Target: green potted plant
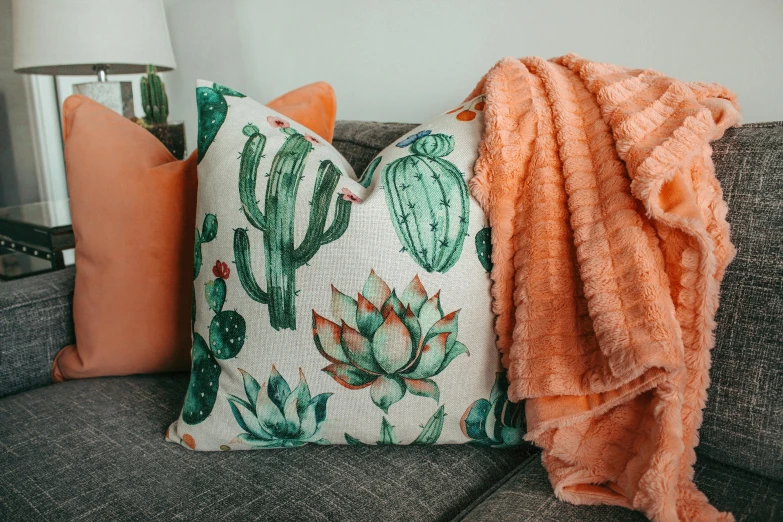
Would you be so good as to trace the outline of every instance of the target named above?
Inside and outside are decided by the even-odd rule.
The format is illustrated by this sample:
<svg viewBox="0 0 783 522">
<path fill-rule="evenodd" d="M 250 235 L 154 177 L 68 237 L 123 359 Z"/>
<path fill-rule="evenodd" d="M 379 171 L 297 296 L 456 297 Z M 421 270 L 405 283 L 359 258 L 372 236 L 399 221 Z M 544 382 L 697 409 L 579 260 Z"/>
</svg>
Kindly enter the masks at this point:
<svg viewBox="0 0 783 522">
<path fill-rule="evenodd" d="M 167 123 L 169 112 L 168 100 L 164 83 L 158 75 L 155 66 L 147 65 L 147 75 L 142 78 L 140 83 L 142 104 L 145 114 L 144 118 L 138 120 L 139 124 L 145 128 L 159 139 L 177 159 L 184 159 L 185 145 L 185 135 L 184 122 Z"/>
</svg>

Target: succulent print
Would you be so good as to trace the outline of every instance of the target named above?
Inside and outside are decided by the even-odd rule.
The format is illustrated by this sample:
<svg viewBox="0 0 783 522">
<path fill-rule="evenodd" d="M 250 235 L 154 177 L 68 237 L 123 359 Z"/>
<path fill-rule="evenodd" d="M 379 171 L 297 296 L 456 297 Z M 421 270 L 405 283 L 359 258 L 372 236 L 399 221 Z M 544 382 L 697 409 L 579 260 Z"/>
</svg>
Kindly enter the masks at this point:
<svg viewBox="0 0 783 522">
<path fill-rule="evenodd" d="M 312 136 L 302 135 L 280 118 L 270 117 L 267 123 L 287 136 L 273 160 L 266 185 L 263 207 L 256 196 L 257 172 L 267 139 L 254 124 L 247 124 L 242 132 L 248 138 L 241 154 L 239 181 L 239 193 L 243 211 L 250 224 L 263 234 L 263 247 L 265 266 L 266 290 L 262 290 L 256 279 L 251 262 L 249 230 L 241 228 L 234 230 L 234 252 L 238 278 L 249 297 L 257 302 L 268 306 L 270 323 L 275 330 L 296 328 L 296 271 L 312 260 L 321 247 L 340 238 L 348 227 L 353 200 L 347 198 L 345 193 L 335 195 L 335 190 L 342 173 L 330 160 L 324 160 L 319 164 L 308 215 L 297 211 L 298 192 L 308 157 L 318 140 Z M 295 220 L 299 217 L 308 217 L 308 228 L 298 247 L 294 241 Z M 326 223 L 332 201 L 335 208 L 331 224 Z"/>
<path fill-rule="evenodd" d="M 230 272 L 225 263 L 217 261 L 212 272 L 221 274 L 218 278 L 205 284 L 205 298 L 208 305 L 215 314 L 209 326 L 209 343 L 194 330 L 193 335 L 191 379 L 183 409 L 183 421 L 188 424 L 198 424 L 210 415 L 216 400 L 221 369 L 217 361 L 233 358 L 240 352 L 244 344 L 246 331 L 246 321 L 238 312 L 231 310 L 223 310 L 227 292 L 226 281 Z"/>
<path fill-rule="evenodd" d="M 331 364 L 322 369 L 345 388 L 354 389 L 369 387 L 372 401 L 387 414 L 390 406 L 401 400 L 407 392 L 439 401 L 439 387 L 432 378 L 444 370 L 457 356 L 469 351 L 458 339 L 458 310 L 444 316 L 438 293 L 429 298 L 417 275 L 407 286 L 400 297 L 372 270 L 356 300 L 342 293 L 332 286 L 332 315 L 339 321 L 339 325 L 321 316 L 313 309 L 313 336 L 317 349 Z"/>
<path fill-rule="evenodd" d="M 491 227 L 484 227 L 476 235 L 475 240 L 477 256 L 481 264 L 486 272 L 491 272 L 493 266 L 491 258 L 492 251 L 491 234 Z"/>
<path fill-rule="evenodd" d="M 225 120 L 228 112 L 228 104 L 224 96 L 230 96 L 242 98 L 246 95 L 214 82 L 211 87 L 201 86 L 196 89 L 199 134 L 197 138 L 198 152 L 198 162 L 200 163 Z"/>
<path fill-rule="evenodd" d="M 445 414 L 444 411 L 444 406 L 440 406 L 437 411 L 433 414 L 425 425 L 421 426 L 422 430 L 420 434 L 410 445 L 432 445 L 436 443 L 440 436 L 443 428 Z M 394 431 L 394 428 L 385 417 L 383 417 L 381 427 L 379 440 L 375 443 L 378 445 L 397 445 L 399 442 Z M 344 438 L 349 445 L 366 445 L 354 437 L 346 433 Z"/>
<path fill-rule="evenodd" d="M 228 395 L 228 401 L 235 419 L 244 432 L 238 435 L 234 440 L 258 448 L 297 447 L 308 443 L 329 444 L 327 440 L 318 437 L 320 429 L 326 417 L 327 402 L 332 393 L 324 393 L 312 397 L 303 372 L 299 369 L 299 383 L 293 390 L 273 365 L 268 381 L 260 385 L 256 379 L 243 370 L 239 369 L 242 376 L 246 400 L 233 395 Z"/>
<path fill-rule="evenodd" d="M 425 130 L 398 142 L 397 146 L 401 148 L 409 147 L 411 154 L 395 160 L 386 165 L 382 172 L 382 181 L 387 205 L 396 232 L 406 252 L 422 267 L 429 272 L 446 272 L 455 264 L 461 255 L 464 239 L 467 235 L 469 212 L 468 188 L 463 175 L 454 164 L 443 158 L 454 150 L 454 137 Z"/>
<path fill-rule="evenodd" d="M 512 446 L 522 444 L 524 437 L 524 404 L 509 402 L 507 393 L 509 385 L 505 372 L 498 372 L 489 400 L 483 398 L 476 401 L 466 410 L 459 422 L 464 435 L 470 439 L 472 444 L 483 446 L 502 447 Z"/>
</svg>

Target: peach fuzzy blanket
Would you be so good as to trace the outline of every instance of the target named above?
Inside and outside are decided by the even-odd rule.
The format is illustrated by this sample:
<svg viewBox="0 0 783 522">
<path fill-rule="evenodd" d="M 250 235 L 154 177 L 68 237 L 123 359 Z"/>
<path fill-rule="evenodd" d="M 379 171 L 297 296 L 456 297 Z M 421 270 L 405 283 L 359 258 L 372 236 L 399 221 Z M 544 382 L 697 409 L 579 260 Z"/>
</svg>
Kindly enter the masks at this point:
<svg viewBox="0 0 783 522">
<path fill-rule="evenodd" d="M 577 504 L 613 504 L 639 510 L 652 520 L 734 520 L 730 514 L 717 511 L 693 483 L 693 467 L 707 389 L 720 281 L 735 252 L 730 240 L 726 205 L 713 168 L 710 143 L 741 119 L 734 94 L 716 84 L 684 83 L 650 70 L 631 70 L 570 55 L 547 61 L 539 58 L 502 59 L 481 81 L 469 97 L 486 94 L 486 129 L 470 190 L 487 212 L 492 226 L 494 303 L 499 343 L 511 385 L 509 393 L 511 400 L 526 400 L 528 438 L 543 449 L 542 459 L 558 498 Z"/>
</svg>

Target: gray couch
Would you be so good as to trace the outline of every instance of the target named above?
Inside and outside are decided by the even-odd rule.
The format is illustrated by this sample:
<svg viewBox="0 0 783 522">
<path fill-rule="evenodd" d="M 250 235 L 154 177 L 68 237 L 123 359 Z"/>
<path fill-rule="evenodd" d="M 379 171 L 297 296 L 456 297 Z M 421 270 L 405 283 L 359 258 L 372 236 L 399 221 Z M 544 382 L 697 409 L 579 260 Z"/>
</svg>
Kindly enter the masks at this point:
<svg viewBox="0 0 783 522">
<path fill-rule="evenodd" d="M 0 430 L 0 521 L 138 520 L 293 520 L 388 521 L 449 520 L 488 521 L 515 520 L 568 520 L 591 521 L 645 520 L 640 514 L 618 508 L 572 506 L 556 500 L 535 447 L 500 450 L 463 446 L 413 447 L 322 447 L 230 453 L 195 453 L 162 441 L 165 428 L 178 415 L 188 382 L 187 373 L 92 379 L 49 386 L 51 362 L 58 349 L 74 340 L 71 312 L 74 269 L 65 270 L 0 285 Z M 732 511 L 739 520 L 783 520 L 783 122 L 733 128 L 714 146 L 716 166 L 731 210 L 729 217 L 738 254 L 724 280 L 709 398 L 701 433 L 695 481 L 718 508 Z M 339 122 L 334 143 L 360 173 L 376 153 L 413 126 L 400 124 Z"/>
</svg>

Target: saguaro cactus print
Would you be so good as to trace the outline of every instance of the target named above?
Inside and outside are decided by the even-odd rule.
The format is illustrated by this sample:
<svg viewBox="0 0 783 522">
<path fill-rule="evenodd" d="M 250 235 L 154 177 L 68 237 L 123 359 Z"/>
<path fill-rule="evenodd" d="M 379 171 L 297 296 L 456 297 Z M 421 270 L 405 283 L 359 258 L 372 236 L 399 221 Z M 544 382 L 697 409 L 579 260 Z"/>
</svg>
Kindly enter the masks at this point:
<svg viewBox="0 0 783 522">
<path fill-rule="evenodd" d="M 269 122 L 289 136 L 273 160 L 267 183 L 263 212 L 256 197 L 257 171 L 267 139 L 255 125 L 247 124 L 242 131 L 248 138 L 241 155 L 239 189 L 242 208 L 250 224 L 265 235 L 263 241 L 267 290 L 262 290 L 256 281 L 251 263 L 250 242 L 247 229 L 236 229 L 234 237 L 234 250 L 238 276 L 244 289 L 253 300 L 268 305 L 271 326 L 276 329 L 296 329 L 296 270 L 310 261 L 322 246 L 341 237 L 348 227 L 351 209 L 351 200 L 340 195 L 335 196 L 335 211 L 332 223 L 327 228 L 326 223 L 330 205 L 342 172 L 328 159 L 320 163 L 310 204 L 309 224 L 305 235 L 299 247 L 294 246 L 294 230 L 297 213 L 297 196 L 305 165 L 316 138 L 300 134 L 280 119 Z"/>
</svg>

